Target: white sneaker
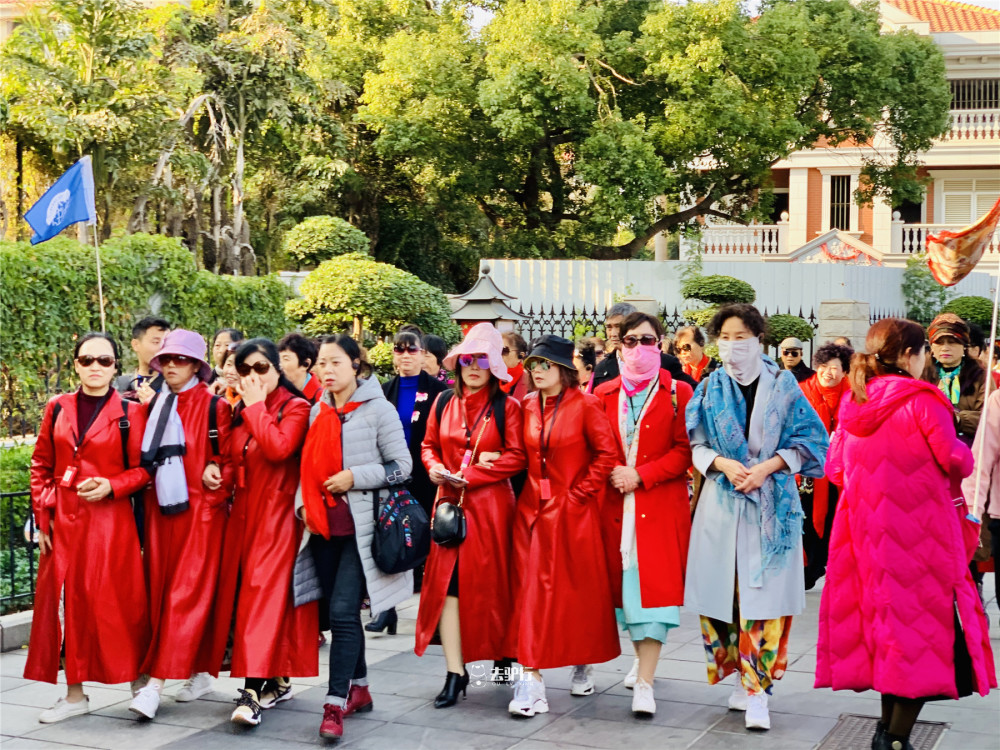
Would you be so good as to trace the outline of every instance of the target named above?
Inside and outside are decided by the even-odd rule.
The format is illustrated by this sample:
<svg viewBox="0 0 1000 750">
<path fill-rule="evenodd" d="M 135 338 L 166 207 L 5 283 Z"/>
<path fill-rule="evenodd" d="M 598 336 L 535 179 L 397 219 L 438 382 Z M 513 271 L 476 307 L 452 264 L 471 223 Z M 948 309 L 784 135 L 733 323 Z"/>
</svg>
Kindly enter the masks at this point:
<svg viewBox="0 0 1000 750">
<path fill-rule="evenodd" d="M 653 716 L 656 711 L 656 707 L 653 686 L 644 680 L 638 679 L 634 686 L 634 691 L 632 703 L 632 713 L 641 716 Z"/>
<path fill-rule="evenodd" d="M 590 665 L 579 665 L 572 668 L 571 689 L 571 695 L 576 696 L 587 696 L 595 693 L 595 684 L 593 678 L 593 667 Z"/>
<path fill-rule="evenodd" d="M 761 729 L 766 730 L 770 729 L 770 721 L 768 709 L 768 695 L 762 691 L 749 696 L 748 695 L 745 719 L 745 726 L 749 729 Z"/>
<path fill-rule="evenodd" d="M 544 682 L 526 674 L 514 684 L 514 696 L 507 707 L 511 715 L 518 716 L 531 717 L 538 713 L 548 713 L 549 708 L 546 696 Z"/>
<path fill-rule="evenodd" d="M 155 684 L 148 684 L 137 692 L 128 709 L 133 712 L 149 719 L 154 719 L 160 703 L 161 691 L 160 686 Z"/>
<path fill-rule="evenodd" d="M 209 673 L 195 673 L 188 679 L 175 696 L 175 701 L 180 702 L 191 702 L 213 691 L 214 685 L 214 681 Z"/>
<path fill-rule="evenodd" d="M 138 694 L 138 692 L 148 684 L 151 676 L 147 674 L 142 674 L 130 683 L 131 694 L 133 698 Z"/>
<path fill-rule="evenodd" d="M 632 667 L 624 679 L 623 685 L 627 689 L 634 689 L 636 683 L 638 678 L 639 659 L 635 658 Z"/>
<path fill-rule="evenodd" d="M 734 688 L 728 700 L 728 706 L 729 710 L 742 711 L 746 711 L 748 706 L 748 695 L 740 680 Z"/>
<path fill-rule="evenodd" d="M 68 702 L 65 697 L 60 697 L 54 706 L 42 712 L 38 718 L 39 722 L 45 724 L 52 724 L 74 716 L 90 713 L 89 698 L 86 695 L 82 700 L 74 703 Z"/>
</svg>

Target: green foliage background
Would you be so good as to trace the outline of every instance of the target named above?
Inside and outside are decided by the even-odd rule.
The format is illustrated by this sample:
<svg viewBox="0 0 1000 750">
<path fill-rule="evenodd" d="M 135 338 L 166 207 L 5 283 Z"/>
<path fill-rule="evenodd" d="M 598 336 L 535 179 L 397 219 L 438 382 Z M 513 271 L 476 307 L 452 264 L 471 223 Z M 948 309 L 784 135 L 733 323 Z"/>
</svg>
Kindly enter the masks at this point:
<svg viewBox="0 0 1000 750">
<path fill-rule="evenodd" d="M 785 338 L 794 337 L 806 341 L 811 340 L 815 335 L 815 330 L 809 322 L 799 316 L 788 314 L 775 314 L 769 316 L 766 321 L 765 345 L 777 347 Z"/>
<path fill-rule="evenodd" d="M 366 235 L 341 218 L 323 215 L 310 217 L 298 224 L 285 235 L 283 241 L 283 248 L 288 257 L 304 265 L 313 266 L 337 256 L 352 253 L 367 253 L 370 244 Z"/>
<path fill-rule="evenodd" d="M 919 254 L 907 259 L 901 287 L 906 307 L 906 317 L 927 326 L 938 311 L 948 302 L 951 292 L 936 281 L 927 266 L 927 258 L 925 254 Z"/>
<path fill-rule="evenodd" d="M 953 312 L 968 322 L 975 323 L 988 335 L 992 320 L 993 304 L 991 300 L 980 296 L 966 296 L 954 298 L 945 305 L 939 312 Z M 998 322 L 998 334 L 1000 334 L 1000 322 Z"/>
</svg>

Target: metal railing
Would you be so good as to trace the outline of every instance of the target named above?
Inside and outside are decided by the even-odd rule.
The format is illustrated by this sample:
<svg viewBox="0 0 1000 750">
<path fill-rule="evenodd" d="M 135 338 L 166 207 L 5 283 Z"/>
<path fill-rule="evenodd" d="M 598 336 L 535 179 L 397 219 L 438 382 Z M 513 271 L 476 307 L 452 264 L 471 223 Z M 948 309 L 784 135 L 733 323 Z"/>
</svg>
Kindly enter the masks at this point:
<svg viewBox="0 0 1000 750">
<path fill-rule="evenodd" d="M 956 232 L 964 229 L 966 225 L 952 224 L 903 224 L 894 220 L 891 252 L 895 254 L 918 254 L 926 251 L 926 239 L 928 235 L 937 234 L 944 230 Z M 993 235 L 991 240 L 985 251 L 985 255 L 995 255 L 1000 253 L 1000 231 L 996 231 Z"/>
<path fill-rule="evenodd" d="M 952 140 L 975 140 L 1000 138 L 1000 109 L 971 109 L 967 110 L 951 110 L 951 130 L 941 139 L 945 141 Z"/>
<path fill-rule="evenodd" d="M 30 506 L 30 494 L 27 490 L 19 492 L 0 493 L 0 508 L 2 508 L 3 545 L 0 554 L 0 614 L 32 608 L 35 589 L 37 566 L 37 549 L 34 519 Z"/>
</svg>

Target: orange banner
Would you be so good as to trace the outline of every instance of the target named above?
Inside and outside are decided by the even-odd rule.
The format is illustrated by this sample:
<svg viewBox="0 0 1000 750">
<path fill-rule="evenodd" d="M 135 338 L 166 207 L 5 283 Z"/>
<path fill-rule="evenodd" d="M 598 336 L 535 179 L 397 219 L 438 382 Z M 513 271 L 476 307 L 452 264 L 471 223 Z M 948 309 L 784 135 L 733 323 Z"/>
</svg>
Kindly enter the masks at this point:
<svg viewBox="0 0 1000 750">
<path fill-rule="evenodd" d="M 992 209 L 975 223 L 957 232 L 942 230 L 938 235 L 927 235 L 926 242 L 929 267 L 935 279 L 944 286 L 954 286 L 971 272 L 982 257 L 993 236 L 1000 218 L 1000 198 Z"/>
</svg>

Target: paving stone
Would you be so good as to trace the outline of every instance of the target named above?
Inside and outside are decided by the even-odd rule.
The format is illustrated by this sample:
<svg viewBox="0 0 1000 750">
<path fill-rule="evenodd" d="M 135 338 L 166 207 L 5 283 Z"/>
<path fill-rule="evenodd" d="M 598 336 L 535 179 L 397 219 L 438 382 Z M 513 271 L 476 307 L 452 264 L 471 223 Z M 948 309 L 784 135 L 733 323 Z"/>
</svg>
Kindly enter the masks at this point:
<svg viewBox="0 0 1000 750">
<path fill-rule="evenodd" d="M 261 723 L 255 727 L 247 727 L 235 724 L 228 720 L 219 724 L 211 731 L 232 737 L 230 747 L 243 747 L 243 742 L 250 737 L 257 739 L 271 738 L 272 746 L 280 743 L 274 741 L 298 743 L 305 745 L 326 745 L 327 741 L 320 737 L 318 732 L 322 719 L 322 711 L 311 714 L 295 711 L 285 711 L 283 705 L 263 712 Z M 383 721 L 352 716 L 345 719 L 345 732 L 355 737 L 359 737 L 384 725 Z"/>
<path fill-rule="evenodd" d="M 725 732 L 709 731 L 688 746 L 692 750 L 812 750 L 817 742 L 804 741 L 781 737 L 772 731 L 766 732 L 737 734 Z M 857 750 L 867 750 L 861 747 Z"/>
<path fill-rule="evenodd" d="M 56 724 L 48 725 L 25 736 L 30 738 L 78 745 L 84 740 L 88 747 L 110 750 L 129 750 L 157 748 L 181 741 L 199 732 L 197 728 L 177 726 L 150 721 L 124 720 L 91 714 L 72 718 Z M 197 745 L 186 745 L 191 749 Z"/>
<path fill-rule="evenodd" d="M 1000 732 L 999 725 L 992 736 L 953 730 L 946 730 L 935 750 L 995 750 L 998 746 L 997 736 Z"/>
<path fill-rule="evenodd" d="M 654 725 L 665 726 L 703 731 L 711 728 L 723 719 L 726 713 L 726 708 L 717 706 L 701 706 L 693 704 L 662 700 L 657 700 L 657 712 L 648 722 Z M 608 721 L 616 721 L 630 724 L 636 720 L 631 712 L 632 698 L 628 696 L 609 695 L 605 694 L 581 701 L 583 705 L 573 713 L 573 718 L 593 718 Z M 628 734 L 628 729 L 624 727 L 622 731 Z"/>
<path fill-rule="evenodd" d="M 515 738 L 472 732 L 433 728 L 424 728 L 395 724 L 388 724 L 357 739 L 352 739 L 345 734 L 345 739 L 337 748 L 344 747 L 355 750 L 420 750 L 505 750 L 517 742 Z"/>
<path fill-rule="evenodd" d="M 233 708 L 207 697 L 187 703 L 178 703 L 170 697 L 163 696 L 155 720 L 159 724 L 167 724 L 198 729 L 210 729 L 228 721 Z M 119 703 L 91 712 L 97 715 L 133 722 L 139 720 L 136 714 L 128 710 L 130 700 L 124 700 Z"/>
<path fill-rule="evenodd" d="M 630 718 L 629 722 L 610 721 L 583 717 L 572 714 L 560 718 L 532 736 L 533 739 L 559 741 L 591 748 L 609 748 L 620 750 L 624 747 L 631 749 L 655 747 L 660 748 L 686 747 L 700 736 L 701 732 L 695 730 L 656 725 L 645 719 Z"/>
<path fill-rule="evenodd" d="M 552 712 L 544 714 L 537 714 L 533 717 L 512 717 L 507 710 L 510 694 L 499 705 L 493 704 L 485 705 L 477 702 L 467 701 L 448 709 L 436 709 L 413 711 L 398 717 L 393 723 L 440 729 L 450 729 L 516 738 L 522 738 L 533 734 L 559 718 L 559 714 Z"/>
<path fill-rule="evenodd" d="M 782 713 L 775 710 L 770 710 L 771 728 L 770 732 L 777 736 L 790 739 L 808 741 L 814 744 L 819 742 L 835 727 L 839 719 L 827 717 L 818 717 L 787 713 Z M 713 731 L 726 732 L 743 735 L 756 733 L 752 730 L 747 730 L 745 726 L 745 714 L 740 711 L 727 711 L 718 723 L 712 727 Z"/>
<path fill-rule="evenodd" d="M 31 681 L 20 677 L 13 677 L 3 676 L 0 680 L 0 692 L 9 690 L 31 684 Z"/>
<path fill-rule="evenodd" d="M 41 709 L 49 708 L 54 705 L 58 698 L 66 694 L 65 686 L 36 682 L 29 682 L 28 684 L 3 693 L 2 703 L 26 706 L 31 706 Z M 84 687 L 84 693 L 88 695 L 92 712 L 119 702 L 128 697 L 119 690 L 101 687 L 88 683 Z"/>
<path fill-rule="evenodd" d="M 36 730 L 44 726 L 37 721 L 41 710 L 35 707 L 4 704 L 0 709 L 0 717 L 3 734 L 7 736 L 20 736 Z M 6 741 L 0 744 L 6 749 Z"/>
<path fill-rule="evenodd" d="M 200 731 L 178 740 L 159 746 L 164 750 L 233 750 L 237 748 L 241 750 L 273 750 L 277 747 L 287 750 L 304 750 L 315 747 L 315 743 L 303 743 L 290 740 L 283 740 L 277 743 L 274 737 L 254 734 L 255 729 L 248 727 L 244 733 L 238 737 L 220 732 L 208 731 Z M 135 750 L 142 746 L 136 746 Z"/>
<path fill-rule="evenodd" d="M 31 739 L 27 737 L 16 737 L 0 736 L 0 747 L 6 750 L 79 750 L 80 745 L 74 745 Z"/>
</svg>

